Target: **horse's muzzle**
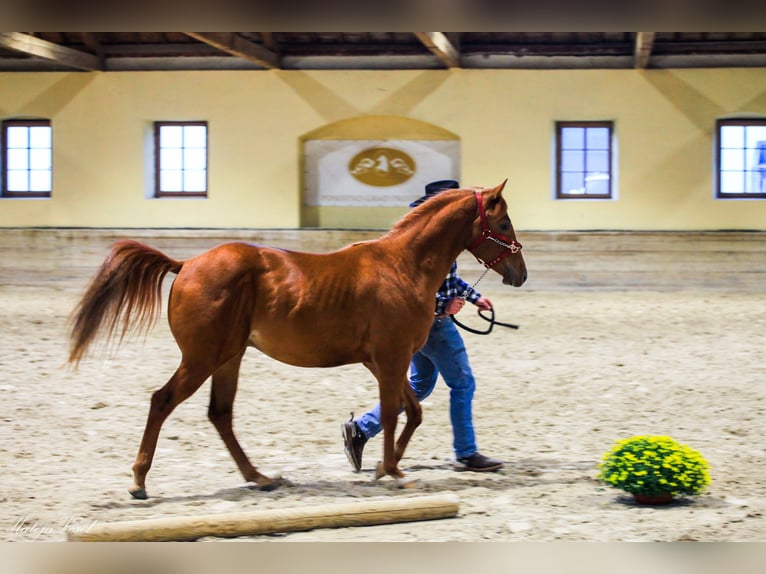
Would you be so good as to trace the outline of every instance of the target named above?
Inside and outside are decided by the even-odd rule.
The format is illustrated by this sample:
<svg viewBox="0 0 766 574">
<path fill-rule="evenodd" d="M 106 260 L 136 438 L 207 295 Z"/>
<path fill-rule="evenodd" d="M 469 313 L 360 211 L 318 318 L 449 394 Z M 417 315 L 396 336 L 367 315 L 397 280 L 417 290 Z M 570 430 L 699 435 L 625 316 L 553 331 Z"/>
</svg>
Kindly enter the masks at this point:
<svg viewBox="0 0 766 574">
<path fill-rule="evenodd" d="M 519 287 L 523 285 L 527 278 L 527 273 L 525 269 L 520 275 L 513 274 L 513 276 L 504 276 L 502 282 L 502 283 L 507 285 L 511 285 L 515 287 Z"/>
</svg>

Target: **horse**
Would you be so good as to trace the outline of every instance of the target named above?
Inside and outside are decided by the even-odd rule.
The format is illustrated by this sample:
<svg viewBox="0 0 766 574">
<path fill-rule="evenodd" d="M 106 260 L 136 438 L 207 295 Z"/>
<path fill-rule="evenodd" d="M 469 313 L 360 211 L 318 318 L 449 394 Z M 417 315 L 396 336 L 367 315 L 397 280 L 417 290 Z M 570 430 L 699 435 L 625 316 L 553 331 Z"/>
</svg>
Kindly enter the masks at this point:
<svg viewBox="0 0 766 574">
<path fill-rule="evenodd" d="M 422 419 L 422 409 L 407 380 L 410 357 L 425 344 L 434 316 L 434 296 L 459 254 L 467 248 L 486 268 L 501 274 L 503 283 L 520 288 L 528 274 L 502 192 L 508 180 L 493 188 L 465 188 L 445 191 L 408 212 L 381 238 L 354 243 L 329 253 L 308 253 L 238 241 L 223 243 L 187 260 L 176 260 L 146 244 L 125 238 L 114 243 L 70 316 L 69 363 L 76 369 L 92 342 L 101 335 L 110 340 L 139 332 L 147 333 L 160 317 L 163 281 L 169 272 L 176 275 L 169 292 L 167 313 L 170 330 L 182 354 L 180 364 L 167 383 L 152 394 L 144 432 L 134 464 L 130 494 L 137 499 L 147 499 L 146 477 L 151 467 L 161 427 L 172 411 L 212 376 L 208 415 L 247 483 L 265 491 L 278 487 L 279 480 L 261 474 L 251 463 L 234 434 L 232 408 L 238 384 L 241 359 L 250 346 L 283 363 L 301 367 L 330 367 L 361 362 L 377 380 L 383 430 L 383 458 L 376 468 L 375 480 L 390 475 L 399 487 L 409 482 L 398 466 L 409 441 Z M 407 421 L 398 439 L 394 442 L 398 416 L 403 407 Z"/>
</svg>

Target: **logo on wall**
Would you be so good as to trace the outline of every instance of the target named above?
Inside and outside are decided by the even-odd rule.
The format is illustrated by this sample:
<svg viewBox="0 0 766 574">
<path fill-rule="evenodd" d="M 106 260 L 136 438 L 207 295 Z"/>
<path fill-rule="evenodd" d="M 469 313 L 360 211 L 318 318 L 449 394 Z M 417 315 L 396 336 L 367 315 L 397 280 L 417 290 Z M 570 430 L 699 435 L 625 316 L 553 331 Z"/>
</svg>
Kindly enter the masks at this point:
<svg viewBox="0 0 766 574">
<path fill-rule="evenodd" d="M 398 185 L 408 180 L 415 174 L 416 169 L 415 160 L 402 150 L 386 147 L 372 147 L 357 153 L 350 161 L 348 167 L 349 173 L 356 179 L 365 184 L 378 187 L 385 187 Z"/>
</svg>

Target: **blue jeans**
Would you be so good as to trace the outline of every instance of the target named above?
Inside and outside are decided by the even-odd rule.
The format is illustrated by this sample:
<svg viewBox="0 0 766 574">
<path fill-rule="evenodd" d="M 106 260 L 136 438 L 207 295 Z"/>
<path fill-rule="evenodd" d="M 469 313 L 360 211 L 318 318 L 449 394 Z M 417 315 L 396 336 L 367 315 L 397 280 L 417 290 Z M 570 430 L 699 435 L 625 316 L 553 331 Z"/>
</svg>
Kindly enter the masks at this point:
<svg viewBox="0 0 766 574">
<path fill-rule="evenodd" d="M 475 389 L 475 380 L 470 367 L 467 354 L 463 340 L 455 325 L 449 317 L 439 317 L 434 320 L 427 342 L 421 350 L 414 355 L 411 361 L 409 383 L 417 397 L 421 401 L 430 395 L 434 388 L 440 373 L 450 390 L 450 416 L 453 432 L 453 447 L 457 459 L 477 452 L 474 429 L 472 422 L 472 401 Z M 380 418 L 380 403 L 361 416 L 356 421 L 363 434 L 369 438 L 378 434 L 382 429 Z"/>
</svg>

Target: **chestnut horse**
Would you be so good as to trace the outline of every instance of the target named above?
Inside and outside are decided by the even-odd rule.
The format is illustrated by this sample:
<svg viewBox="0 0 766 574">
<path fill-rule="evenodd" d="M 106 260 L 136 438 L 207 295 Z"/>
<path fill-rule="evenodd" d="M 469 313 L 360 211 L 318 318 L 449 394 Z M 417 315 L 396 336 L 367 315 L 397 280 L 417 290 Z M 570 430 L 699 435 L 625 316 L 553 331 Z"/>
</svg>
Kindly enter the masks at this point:
<svg viewBox="0 0 766 574">
<path fill-rule="evenodd" d="M 145 479 L 150 468 L 162 424 L 174 409 L 213 376 L 208 414 L 245 479 L 262 489 L 275 488 L 278 482 L 258 472 L 243 451 L 232 429 L 232 407 L 238 383 L 240 364 L 248 345 L 282 362 L 300 367 L 328 367 L 362 362 L 377 379 L 382 410 L 383 460 L 378 466 L 376 479 L 389 474 L 400 486 L 407 484 L 398 464 L 413 433 L 423 418 L 421 408 L 409 385 L 407 374 L 411 356 L 425 344 L 433 320 L 434 296 L 458 255 L 467 248 L 487 267 L 501 274 L 506 285 L 521 286 L 527 278 L 526 267 L 502 195 L 505 182 L 494 188 L 447 190 L 407 213 L 388 233 L 375 240 L 356 243 L 327 254 L 304 253 L 240 242 L 228 242 L 184 261 L 175 260 L 155 249 L 133 240 L 116 241 L 73 313 L 69 362 L 77 366 L 96 336 L 147 332 L 160 316 L 163 278 L 170 272 L 176 274 L 168 300 L 168 325 L 183 355 L 179 366 L 168 382 L 152 395 L 150 410 L 133 470 L 132 497 L 146 499 Z M 402 405 L 408 419 L 395 445 L 395 428 Z"/>
</svg>

